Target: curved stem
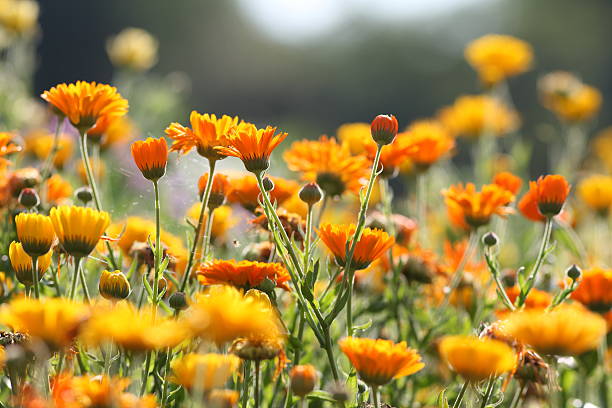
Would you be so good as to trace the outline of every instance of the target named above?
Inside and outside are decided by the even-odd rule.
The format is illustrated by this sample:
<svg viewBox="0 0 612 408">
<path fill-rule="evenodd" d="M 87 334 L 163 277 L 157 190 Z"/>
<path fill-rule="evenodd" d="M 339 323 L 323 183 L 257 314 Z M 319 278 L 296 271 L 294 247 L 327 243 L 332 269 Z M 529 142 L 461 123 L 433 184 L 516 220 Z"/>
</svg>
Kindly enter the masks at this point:
<svg viewBox="0 0 612 408">
<path fill-rule="evenodd" d="M 202 198 L 201 203 L 202 203 L 197 226 L 195 233 L 186 268 L 185 268 L 181 283 L 180 289 L 181 293 L 185 291 L 193 263 L 200 239 L 204 222 L 204 215 L 208 204 L 213 182 L 216 161 L 212 160 L 209 160 L 209 171 L 207 183 Z"/>
<path fill-rule="evenodd" d="M 452 408 L 459 408 L 467 390 L 469 383 L 467 380 L 463 385 L 459 392 L 459 393 L 454 403 L 453 404 Z"/>
<path fill-rule="evenodd" d="M 534 265 L 526 282 L 525 288 L 521 288 L 521 292 L 517 300 L 517 309 L 523 306 L 527 298 L 529 293 L 535 284 L 535 280 L 544 260 L 549 241 L 551 236 L 553 224 L 553 217 L 547 217 L 545 225 L 544 232 L 538 254 Z"/>
</svg>

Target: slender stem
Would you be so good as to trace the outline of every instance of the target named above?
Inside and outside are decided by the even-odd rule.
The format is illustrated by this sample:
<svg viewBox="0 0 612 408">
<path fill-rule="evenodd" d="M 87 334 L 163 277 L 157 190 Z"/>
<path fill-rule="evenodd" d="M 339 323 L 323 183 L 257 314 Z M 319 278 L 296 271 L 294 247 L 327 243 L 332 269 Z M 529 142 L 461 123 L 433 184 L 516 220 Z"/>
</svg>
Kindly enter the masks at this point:
<svg viewBox="0 0 612 408">
<path fill-rule="evenodd" d="M 102 212 L 102 208 L 97 187 L 94 176 L 92 170 L 87 147 L 87 132 L 82 132 L 79 139 L 80 143 L 80 151 L 86 172 L 89 184 L 91 188 L 94 201 L 97 210 Z M 115 258 L 114 252 L 109 242 L 110 241 L 105 241 L 107 249 L 109 254 L 109 258 L 114 269 L 119 269 L 118 265 Z"/>
<path fill-rule="evenodd" d="M 518 405 L 522 399 L 522 395 L 527 384 L 523 383 L 516 391 L 513 400 L 510 405 L 509 408 L 516 408 L 520 405 Z"/>
<path fill-rule="evenodd" d="M 38 266 L 38 256 L 33 256 L 31 257 L 32 261 L 32 274 L 35 297 L 37 299 L 41 298 L 40 297 L 39 281 Z"/>
<path fill-rule="evenodd" d="M 372 392 L 372 398 L 373 404 L 375 408 L 379 408 L 380 406 L 378 391 L 378 386 L 373 385 L 371 386 Z"/>
<path fill-rule="evenodd" d="M 141 386 L 139 394 L 139 396 L 143 396 L 147 388 L 148 379 L 149 375 L 149 369 L 152 355 L 152 351 L 148 351 L 146 355 L 145 364 L 143 368 L 141 382 Z"/>
<path fill-rule="evenodd" d="M 249 392 L 250 372 L 251 374 L 250 367 L 250 361 L 245 361 L 243 369 L 244 376 L 243 374 L 243 379 L 241 399 L 241 408 L 247 408 L 249 397 Z"/>
<path fill-rule="evenodd" d="M 417 176 L 417 216 L 418 234 L 419 242 L 422 247 L 428 247 L 428 236 L 426 216 L 427 198 L 427 171 L 420 171 Z"/>
<path fill-rule="evenodd" d="M 85 268 L 79 268 L 79 274 L 81 283 L 83 290 L 84 297 L 87 303 L 91 303 L 91 299 L 88 288 L 85 276 L 84 269 Z"/>
<path fill-rule="evenodd" d="M 161 237 L 160 214 L 160 198 L 158 182 L 154 180 L 153 185 L 154 185 L 155 203 L 155 218 L 156 224 L 155 241 L 154 264 L 153 309 L 152 307 L 153 319 L 155 319 L 157 312 L 160 269 L 160 264 L 162 255 L 161 246 Z"/>
<path fill-rule="evenodd" d="M 169 384 L 168 377 L 170 369 L 171 354 L 172 348 L 167 348 L 166 358 L 164 371 L 163 382 L 163 386 L 161 400 L 161 407 L 166 407 L 168 394 L 168 386 Z"/>
<path fill-rule="evenodd" d="M 482 399 L 481 408 L 486 408 L 488 402 L 493 392 L 496 377 L 495 376 L 491 376 L 485 394 Z"/>
<path fill-rule="evenodd" d="M 75 294 L 76 294 L 76 290 L 77 282 L 79 274 L 79 267 L 81 259 L 82 258 L 75 257 L 74 260 L 74 265 L 75 263 L 74 270 L 69 297 L 70 300 L 74 300 Z"/>
<path fill-rule="evenodd" d="M 477 230 L 473 230 L 470 234 L 468 246 L 463 254 L 458 266 L 453 275 L 449 289 L 446 297 L 441 307 L 446 307 L 449 303 L 453 292 L 459 285 L 461 281 L 463 274 L 465 268 L 472 256 L 472 252 L 476 249 L 478 240 Z"/>
<path fill-rule="evenodd" d="M 459 408 L 469 385 L 469 381 L 465 381 L 465 382 L 460 390 L 458 395 L 454 403 L 453 404 L 452 408 Z"/>
<path fill-rule="evenodd" d="M 255 375 L 254 394 L 254 399 L 255 403 L 254 406 L 255 408 L 259 408 L 260 406 L 260 361 L 256 360 L 254 364 Z"/>
<path fill-rule="evenodd" d="M 316 223 L 317 226 L 320 225 L 323 215 L 328 205 L 329 199 L 329 197 L 326 193 L 323 198 L 323 200 L 317 216 Z"/>
<path fill-rule="evenodd" d="M 54 161 L 56 155 L 59 150 L 59 145 L 60 131 L 61 127 L 64 122 L 64 117 L 57 116 L 57 122 L 53 140 L 51 149 L 49 154 L 47 157 L 40 173 L 41 175 L 41 180 L 45 181 L 49 177 Z"/>
<path fill-rule="evenodd" d="M 210 246 L 212 231 L 212 227 L 214 219 L 215 209 L 210 209 L 206 222 L 205 228 L 203 236 L 203 243 L 201 255 L 201 259 L 208 255 L 211 248 Z"/>
<path fill-rule="evenodd" d="M 310 256 L 309 252 L 311 243 L 312 229 L 313 207 L 312 205 L 308 205 L 308 208 L 306 220 L 306 228 L 304 244 L 304 272 L 307 273 L 309 269 Z"/>
<path fill-rule="evenodd" d="M 111 362 L 112 358 L 113 346 L 112 342 L 108 342 L 107 346 L 106 347 L 104 363 L 104 373 L 106 376 L 110 376 Z"/>
<path fill-rule="evenodd" d="M 544 232 L 538 254 L 534 265 L 526 282 L 525 288 L 521 288 L 521 292 L 517 300 L 517 309 L 523 306 L 527 298 L 529 293 L 534 286 L 537 274 L 542 266 L 552 231 L 553 223 L 553 217 L 547 217 L 545 224 Z"/>
<path fill-rule="evenodd" d="M 184 274 L 181 282 L 180 291 L 184 292 L 186 287 L 197 250 L 202 230 L 205 212 L 209 201 L 213 181 L 216 162 L 215 160 L 209 160 L 209 173 L 207 183 L 202 197 L 200 214 L 199 215 L 198 222 L 193 241 L 191 250 L 189 254 L 187 265 L 184 271 Z"/>
<path fill-rule="evenodd" d="M 328 327 L 325 327 L 324 333 L 326 342 L 324 347 L 327 355 L 334 380 L 339 381 L 340 378 L 334 357 L 333 352 L 333 348 L 331 338 Z"/>
</svg>

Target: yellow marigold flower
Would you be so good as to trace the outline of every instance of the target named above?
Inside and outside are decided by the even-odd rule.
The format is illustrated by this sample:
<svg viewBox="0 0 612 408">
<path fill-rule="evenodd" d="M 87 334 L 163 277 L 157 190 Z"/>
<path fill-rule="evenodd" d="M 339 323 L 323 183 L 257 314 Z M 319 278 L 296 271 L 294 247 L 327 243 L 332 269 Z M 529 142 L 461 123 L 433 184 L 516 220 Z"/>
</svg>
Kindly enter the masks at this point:
<svg viewBox="0 0 612 408">
<path fill-rule="evenodd" d="M 439 122 L 432 120 L 422 120 L 411 123 L 406 132 L 398 136 L 406 147 L 408 152 L 408 156 L 415 165 L 422 169 L 426 169 L 446 155 L 455 147 L 455 142 L 448 132 Z"/>
<path fill-rule="evenodd" d="M 112 271 L 104 270 L 100 276 L 99 285 L 99 292 L 101 296 L 109 300 L 119 300 L 126 299 L 129 295 L 131 290 L 129 282 L 124 274 L 118 270 Z"/>
<path fill-rule="evenodd" d="M 487 85 L 493 85 L 510 77 L 525 72 L 530 67 L 533 56 L 533 52 L 531 46 L 527 43 L 512 36 L 489 34 L 472 41 L 465 49 L 465 57 L 470 65 L 476 69 L 480 77 L 481 81 Z"/>
<path fill-rule="evenodd" d="M 121 97 L 116 88 L 109 85 L 90 82 L 79 81 L 76 83 L 66 84 L 62 83 L 43 93 L 41 97 L 53 106 L 57 113 L 68 118 L 72 124 L 83 134 L 93 127 L 99 122 L 113 118 L 122 116 L 126 114 L 128 109 L 128 104 L 127 100 Z"/>
<path fill-rule="evenodd" d="M 482 95 L 464 95 L 455 100 L 454 104 L 442 109 L 439 113 L 439 119 L 446 128 L 454 135 L 459 135 L 469 139 L 476 139 L 486 132 L 490 132 L 496 136 L 502 136 L 513 131 L 519 127 L 520 120 L 516 112 L 510 109 L 496 100 L 488 96 Z"/>
<path fill-rule="evenodd" d="M 316 182 L 327 195 L 331 197 L 341 196 L 347 190 L 357 194 L 366 183 L 369 175 L 369 161 L 364 155 L 352 156 L 347 146 L 339 144 L 335 139 L 323 136 L 318 140 L 305 140 L 294 142 L 289 149 L 284 152 L 283 156 L 290 170 L 300 172 L 304 180 Z"/>
<path fill-rule="evenodd" d="M 208 205 L 209 209 L 215 209 L 224 204 L 226 197 L 231 190 L 231 184 L 227 176 L 217 172 L 213 177 L 210 194 Z M 198 180 L 198 188 L 200 199 L 202 199 L 208 181 L 209 173 L 204 173 Z"/>
<path fill-rule="evenodd" d="M 239 204 L 248 210 L 253 211 L 258 207 L 260 191 L 257 182 L 256 177 L 250 174 L 240 177 L 231 177 L 229 180 L 231 188 L 227 198 L 230 203 L 235 203 Z M 269 177 L 274 184 L 274 189 L 269 192 L 271 201 L 281 205 L 295 193 L 299 190 L 299 184 L 293 180 L 289 180 L 279 177 Z"/>
<path fill-rule="evenodd" d="M 63 298 L 50 298 L 39 300 L 24 298 L 17 298 L 0 308 L 0 322 L 16 331 L 27 333 L 32 338 L 45 342 L 47 346 L 53 349 L 59 349 L 70 345 L 89 315 L 89 311 L 86 305 L 73 302 Z"/>
<path fill-rule="evenodd" d="M 455 224 L 460 226 L 466 222 L 470 227 L 475 228 L 488 224 L 492 216 L 496 214 L 502 216 L 506 216 L 511 210 L 505 206 L 514 200 L 514 195 L 510 192 L 494 184 L 489 184 L 482 187 L 481 191 L 477 191 L 474 183 L 469 183 L 465 185 L 460 184 L 452 186 L 442 192 L 444 196 L 451 219 Z"/>
<path fill-rule="evenodd" d="M 232 117 L 225 115 L 218 118 L 213 114 L 200 114 L 196 111 L 192 111 L 190 117 L 191 128 L 186 127 L 177 123 L 171 123 L 165 132 L 168 137 L 173 140 L 171 151 L 177 151 L 183 154 L 187 153 L 194 147 L 201 156 L 213 161 L 219 160 L 227 157 L 215 149 L 216 147 L 227 146 L 229 135 L 234 131 L 238 124 L 238 117 Z"/>
<path fill-rule="evenodd" d="M 35 155 L 38 159 L 42 161 L 46 160 L 51 153 L 54 143 L 55 135 L 45 131 L 34 131 L 26 139 L 26 150 Z M 72 137 L 67 134 L 63 133 L 59 135 L 57 149 L 56 153 L 53 160 L 53 164 L 57 169 L 62 169 L 68 161 L 73 155 L 74 147 L 74 142 Z"/>
<path fill-rule="evenodd" d="M 359 123 L 349 123 L 341 125 L 337 130 L 336 134 L 338 139 L 343 143 L 341 144 L 348 146 L 351 155 L 359 155 L 364 153 L 367 145 L 372 143 L 370 124 L 361 122 Z"/>
<path fill-rule="evenodd" d="M 46 190 L 47 197 L 47 201 L 50 203 L 59 204 L 63 203 L 71 197 L 73 190 L 72 185 L 58 174 L 55 174 L 47 180 L 46 184 L 47 192 Z"/>
<path fill-rule="evenodd" d="M 499 376 L 507 372 L 511 372 L 516 367 L 517 357 L 513 350 L 509 345 L 502 341 L 485 338 L 480 338 L 472 336 L 447 336 L 442 339 L 439 345 L 439 352 L 442 359 L 457 373 L 468 381 L 476 382 L 485 380 L 492 376 Z"/>
<path fill-rule="evenodd" d="M 208 407 L 215 408 L 234 408 L 239 398 L 239 394 L 237 391 L 226 389 L 214 389 L 208 394 L 206 402 Z"/>
<path fill-rule="evenodd" d="M 15 218 L 16 229 L 18 238 L 22 245 L 25 252 L 32 256 L 41 256 L 49 252 L 55 239 L 55 235 L 52 220 L 47 216 L 31 213 L 20 213 Z"/>
<path fill-rule="evenodd" d="M 135 126 L 131 120 L 126 116 L 122 116 L 120 117 L 105 117 L 92 129 L 88 131 L 88 141 L 99 144 L 102 149 L 107 149 L 115 145 L 123 144 L 134 138 L 136 134 Z"/>
<path fill-rule="evenodd" d="M 245 294 L 233 287 L 225 285 L 214 285 L 197 295 L 187 314 L 187 320 L 192 330 L 195 334 L 220 346 L 240 338 L 255 338 L 264 334 L 274 337 L 281 332 L 281 325 L 277 313 L 272 307 L 267 297 L 258 296 L 259 292 L 253 289 Z"/>
<path fill-rule="evenodd" d="M 557 71 L 548 74 L 542 77 L 538 83 L 539 90 L 543 104 L 546 108 L 550 110 L 563 120 L 574 122 L 586 121 L 596 115 L 600 108 L 602 101 L 601 93 L 595 88 L 585 84 L 578 78 L 569 72 Z"/>
<path fill-rule="evenodd" d="M 39 7 L 37 2 L 32 0 L 2 0 L 0 3 L 0 23 L 7 31 L 16 35 L 22 35 L 32 31 L 35 29 L 39 13 Z"/>
<path fill-rule="evenodd" d="M 351 264 L 351 269 L 356 270 L 365 269 L 375 260 L 382 256 L 386 251 L 392 247 L 395 241 L 395 239 L 382 230 L 376 229 L 364 228 L 359 240 L 356 245 Z M 345 266 L 347 254 L 347 244 L 352 239 L 357 227 L 353 224 L 342 224 L 336 225 L 328 223 L 322 223 L 318 231 L 318 235 L 333 255 L 340 266 Z"/>
<path fill-rule="evenodd" d="M 108 54 L 111 61 L 115 66 L 130 69 L 136 71 L 144 71 L 149 69 L 157 62 L 158 40 L 144 29 L 130 27 L 123 30 L 118 34 L 107 41 L 106 48 Z"/>
<path fill-rule="evenodd" d="M 288 284 L 291 278 L 285 267 L 279 263 L 252 262 L 244 260 L 238 262 L 234 260 L 216 260 L 214 261 L 200 265 L 197 271 L 198 280 L 202 285 L 229 284 L 246 290 L 257 287 L 262 284 L 265 280 L 269 280 L 274 283 L 277 287 L 290 291 Z"/>
<path fill-rule="evenodd" d="M 340 340 L 339 344 L 342 351 L 348 358 L 359 374 L 362 380 L 369 385 L 377 386 L 381 386 L 386 384 L 392 380 L 416 373 L 424 367 L 424 363 L 421 362 L 421 357 L 415 350 L 408 348 L 405 342 L 397 343 L 388 340 L 348 337 Z"/>
<path fill-rule="evenodd" d="M 577 189 L 577 193 L 581 200 L 584 201 L 587 206 L 598 213 L 604 215 L 608 214 L 609 210 L 612 205 L 612 177 L 603 175 L 592 175 L 579 182 Z"/>
<path fill-rule="evenodd" d="M 549 355 L 577 355 L 596 348 L 600 343 L 607 331 L 606 322 L 602 317 L 585 309 L 581 306 L 563 304 L 550 311 L 533 309 L 515 312 L 509 315 L 502 328 L 511 336 L 522 343 L 530 346 L 539 353 Z"/>
<path fill-rule="evenodd" d="M 106 165 L 104 161 L 100 159 L 95 160 L 94 158 L 90 157 L 89 160 L 91 164 L 92 170 L 93 175 L 96 180 L 100 180 L 105 178 L 106 172 Z M 80 180 L 83 185 L 89 185 L 89 181 L 84 163 L 81 159 L 77 163 L 76 170 Z"/>
<path fill-rule="evenodd" d="M 83 328 L 81 339 L 91 346 L 98 346 L 108 342 L 112 342 L 128 350 L 135 352 L 143 352 L 153 350 L 158 350 L 176 346 L 186 339 L 190 334 L 188 329 L 182 321 L 158 316 L 154 318 L 150 308 L 137 309 L 128 303 L 120 302 L 111 307 L 107 305 L 99 305 L 93 310 L 91 318 Z"/>
<path fill-rule="evenodd" d="M 165 175 L 168 155 L 168 149 L 166 141 L 163 137 L 157 139 L 148 137 L 145 141 L 137 141 L 132 144 L 131 149 L 132 156 L 136 164 L 145 178 L 154 182 L 155 182 Z"/>
<path fill-rule="evenodd" d="M 80 258 L 88 256 L 94 249 L 110 223 L 110 217 L 108 213 L 103 211 L 98 211 L 91 208 L 72 206 L 61 206 L 52 208 L 50 212 L 50 217 L 53 227 L 61 245 L 66 252 L 76 258 Z"/>
<path fill-rule="evenodd" d="M 236 128 L 234 133 L 230 135 L 227 147 L 219 146 L 216 150 L 224 155 L 236 157 L 241 160 L 248 171 L 258 174 L 268 169 L 269 165 L 269 159 L 273 150 L 286 138 L 287 132 L 282 132 L 276 133 L 277 128 L 269 126 L 265 128 L 259 129 L 255 126 L 251 124 L 242 124 Z"/>
<path fill-rule="evenodd" d="M 23 250 L 21 243 L 13 241 L 9 247 L 9 256 L 13 270 L 18 281 L 26 286 L 30 286 L 34 283 L 32 258 Z M 51 260 L 53 251 L 51 250 L 38 258 L 37 263 L 38 279 L 40 280 L 51 264 Z"/>
<path fill-rule="evenodd" d="M 610 327 L 612 327 L 612 270 L 595 267 L 584 271 L 579 279 L 579 284 L 575 291 L 571 293 L 571 298 L 581 303 L 594 312 L 604 315 Z"/>
<path fill-rule="evenodd" d="M 190 353 L 177 360 L 172 363 L 172 375 L 169 380 L 190 390 L 198 388 L 205 392 L 218 388 L 222 388 L 230 377 L 240 366 L 240 359 L 232 354 L 228 355 L 211 353 L 207 354 L 200 354 Z M 199 384 L 195 382 L 199 380 Z"/>
</svg>

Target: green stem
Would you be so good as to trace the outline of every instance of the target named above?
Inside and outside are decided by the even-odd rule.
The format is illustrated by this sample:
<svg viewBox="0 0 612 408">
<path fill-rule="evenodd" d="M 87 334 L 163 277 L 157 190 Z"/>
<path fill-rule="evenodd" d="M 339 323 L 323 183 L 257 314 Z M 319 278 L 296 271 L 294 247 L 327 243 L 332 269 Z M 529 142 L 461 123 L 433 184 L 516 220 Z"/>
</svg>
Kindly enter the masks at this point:
<svg viewBox="0 0 612 408">
<path fill-rule="evenodd" d="M 168 394 L 168 387 L 169 383 L 168 378 L 170 369 L 171 353 L 172 349 L 168 347 L 167 351 L 164 371 L 163 384 L 161 399 L 161 405 L 162 407 L 166 407 Z"/>
<path fill-rule="evenodd" d="M 372 396 L 373 404 L 375 408 L 379 408 L 380 406 L 378 391 L 378 386 L 373 385 L 371 386 L 372 392 Z"/>
<path fill-rule="evenodd" d="M 105 355 L 104 366 L 104 373 L 106 376 L 110 376 L 111 362 L 112 358 L 113 346 L 112 341 L 107 344 Z"/>
<path fill-rule="evenodd" d="M 187 264 L 181 282 L 180 291 L 184 292 L 189 279 L 189 277 L 199 242 L 204 222 L 204 216 L 209 200 L 213 181 L 216 162 L 215 160 L 209 160 L 209 171 L 207 183 L 202 197 L 201 208 L 195 233 Z"/>
<path fill-rule="evenodd" d="M 428 247 L 428 236 L 426 216 L 427 196 L 427 171 L 421 171 L 417 176 L 417 216 L 418 234 L 419 242 L 422 247 Z"/>
<path fill-rule="evenodd" d="M 85 268 L 79 268 L 79 273 L 80 279 L 84 294 L 84 297 L 87 303 L 91 303 L 91 299 L 88 288 L 85 276 L 84 269 Z"/>
<path fill-rule="evenodd" d="M 459 392 L 458 396 L 453 404 L 452 408 L 459 408 L 467 390 L 469 385 L 469 383 L 467 380 L 463 385 Z"/>
<path fill-rule="evenodd" d="M 254 399 L 255 403 L 254 406 L 255 408 L 259 408 L 260 406 L 260 361 L 256 360 L 254 364 L 255 375 L 254 394 Z"/>
<path fill-rule="evenodd" d="M 73 301 L 76 293 L 76 287 L 78 279 L 79 273 L 79 267 L 81 259 L 82 258 L 75 257 L 74 260 L 74 272 L 72 277 L 71 290 L 70 288 L 69 299 Z"/>
<path fill-rule="evenodd" d="M 325 327 L 324 331 L 325 343 L 325 350 L 329 361 L 333 376 L 335 381 L 339 381 L 340 378 L 334 357 L 333 352 L 333 347 L 328 327 Z"/>
<path fill-rule="evenodd" d="M 516 391 L 513 400 L 510 405 L 509 408 L 516 408 L 520 405 L 518 405 L 522 399 L 522 395 L 526 386 L 526 383 L 523 383 Z"/>
<path fill-rule="evenodd" d="M 153 185 L 154 185 L 155 205 L 155 219 L 156 223 L 155 242 L 154 262 L 153 301 L 153 319 L 156 319 L 158 300 L 158 296 L 160 272 L 160 264 L 162 255 L 161 246 L 161 237 L 160 214 L 160 198 L 158 182 L 154 180 Z"/>
<path fill-rule="evenodd" d="M 527 298 L 529 293 L 535 284 L 535 280 L 544 260 L 549 241 L 551 236 L 553 224 L 553 217 L 547 217 L 545 224 L 544 232 L 539 251 L 534 265 L 527 280 L 524 288 L 521 288 L 521 292 L 517 300 L 516 308 L 519 308 L 523 306 Z"/>
<path fill-rule="evenodd" d="M 147 387 L 148 380 L 149 374 L 149 369 L 151 360 L 152 352 L 148 351 L 146 355 L 145 364 L 143 368 L 141 382 L 141 386 L 139 394 L 140 397 L 142 397 L 146 391 Z"/>
<path fill-rule="evenodd" d="M 486 408 L 488 402 L 493 392 L 496 377 L 495 376 L 491 376 L 484 396 L 483 397 L 482 401 L 481 406 L 480 408 Z"/>
<path fill-rule="evenodd" d="M 250 361 L 245 361 L 243 369 L 243 380 L 241 398 L 241 408 L 247 408 L 248 404 L 249 396 L 249 392 L 250 372 L 251 374 L 250 367 Z"/>
<path fill-rule="evenodd" d="M 204 242 L 203 243 L 201 255 L 201 259 L 205 259 L 208 255 L 211 248 L 210 246 L 212 231 L 212 227 L 214 219 L 214 215 L 215 209 L 210 209 L 209 214 L 207 218 L 204 232 L 203 237 Z"/>
<path fill-rule="evenodd" d="M 40 298 L 39 280 L 38 267 L 38 256 L 33 256 L 31 257 L 32 261 L 32 268 L 33 266 L 32 272 L 33 284 L 34 288 L 35 298 L 38 299 Z"/>
</svg>

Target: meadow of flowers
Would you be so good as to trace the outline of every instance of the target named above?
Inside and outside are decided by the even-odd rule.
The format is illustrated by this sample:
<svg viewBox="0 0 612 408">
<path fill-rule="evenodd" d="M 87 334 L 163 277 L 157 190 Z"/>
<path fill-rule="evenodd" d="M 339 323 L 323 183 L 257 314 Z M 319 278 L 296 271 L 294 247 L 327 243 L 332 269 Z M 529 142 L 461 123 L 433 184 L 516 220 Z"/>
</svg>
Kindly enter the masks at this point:
<svg viewBox="0 0 612 408">
<path fill-rule="evenodd" d="M 58 84 L 38 96 L 29 93 L 29 79 L 38 8 L 32 0 L 0 1 L 3 52 L 0 106 L 0 256 L 0 405 L 4 407 L 325 407 L 552 407 L 612 407 L 611 363 L 612 281 L 609 220 L 612 198 L 612 129 L 599 131 L 592 125 L 602 102 L 599 91 L 569 72 L 551 72 L 538 80 L 538 92 L 557 135 L 549 145 L 550 173 L 529 178 L 529 162 L 535 157 L 529 137 L 522 137 L 520 107 L 514 107 L 507 79 L 529 70 L 535 55 L 529 43 L 506 35 L 486 35 L 466 45 L 465 58 L 483 85 L 426 118 L 408 122 L 389 113 L 376 116 L 370 122 L 340 124 L 335 135 L 297 141 L 279 128 L 223 113 L 184 112 L 145 139 L 122 87 L 137 101 L 144 101 L 141 88 L 157 58 L 157 42 L 149 33 L 131 27 L 110 40 L 106 51 L 117 70 L 124 73 L 122 86 L 83 81 Z M 202 174 L 194 189 L 170 190 L 186 154 L 192 157 Z M 192 205 L 186 214 L 174 215 L 170 196 L 179 194 Z M 219 164 L 234 161 L 242 171 L 226 172 Z M 126 212 L 116 203 L 135 200 Z M 134 171 L 113 171 L 128 164 Z"/>
</svg>

